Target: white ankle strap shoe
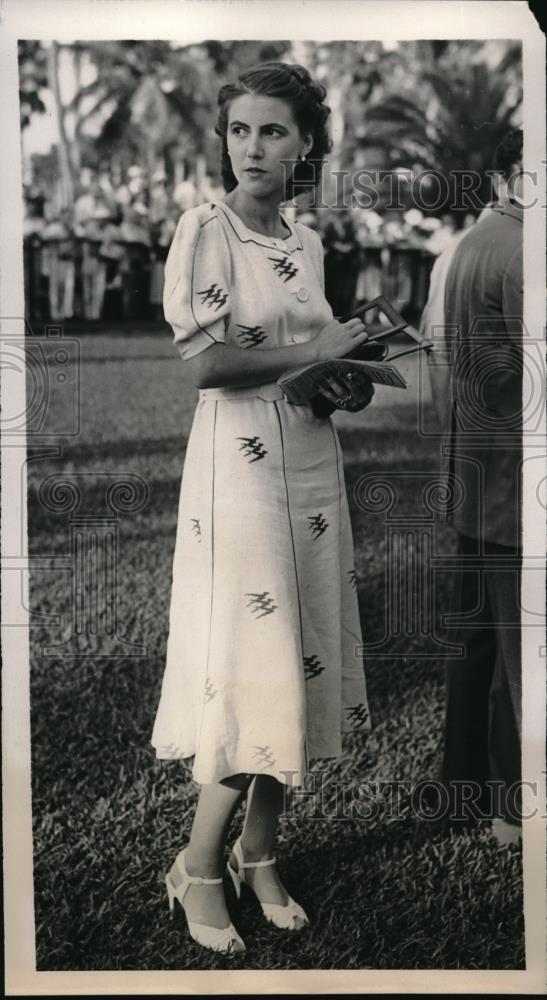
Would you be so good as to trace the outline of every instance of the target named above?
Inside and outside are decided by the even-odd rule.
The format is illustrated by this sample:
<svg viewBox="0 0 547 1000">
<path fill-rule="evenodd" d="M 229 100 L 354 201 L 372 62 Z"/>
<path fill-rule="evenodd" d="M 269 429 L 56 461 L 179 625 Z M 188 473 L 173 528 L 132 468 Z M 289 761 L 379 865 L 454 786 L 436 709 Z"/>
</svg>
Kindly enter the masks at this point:
<svg viewBox="0 0 547 1000">
<path fill-rule="evenodd" d="M 191 921 L 186 917 L 189 933 L 196 942 L 209 949 L 226 954 L 240 953 L 246 950 L 245 944 L 231 922 L 226 928 L 219 928 Z M 210 878 L 198 876 L 191 876 L 187 873 L 183 850 L 179 855 L 172 868 L 165 877 L 165 881 L 171 915 L 174 911 L 174 903 L 176 898 L 184 910 L 184 898 L 190 885 L 203 885 L 222 884 L 223 878 Z M 182 879 L 176 886 L 173 881 L 173 869 L 177 869 Z"/>
<path fill-rule="evenodd" d="M 253 889 L 266 919 L 279 928 L 284 929 L 298 930 L 309 925 L 309 920 L 303 908 L 289 896 L 288 901 L 286 905 L 262 902 Z M 234 869 L 228 860 L 227 869 L 233 883 L 237 898 L 240 898 L 242 884 L 252 889 L 245 877 L 245 870 L 249 869 L 272 866 L 276 864 L 276 857 L 255 862 L 245 862 L 239 837 L 233 845 L 233 851 L 238 863 L 238 870 Z"/>
</svg>

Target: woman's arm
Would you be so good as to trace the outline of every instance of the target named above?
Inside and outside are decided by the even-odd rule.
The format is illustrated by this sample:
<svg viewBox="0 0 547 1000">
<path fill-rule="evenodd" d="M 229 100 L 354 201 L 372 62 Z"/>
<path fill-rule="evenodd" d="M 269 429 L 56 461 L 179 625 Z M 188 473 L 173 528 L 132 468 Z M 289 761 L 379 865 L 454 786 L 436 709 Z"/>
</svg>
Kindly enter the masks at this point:
<svg viewBox="0 0 547 1000">
<path fill-rule="evenodd" d="M 199 388 L 246 386 L 275 381 L 282 374 L 292 368 L 318 361 L 345 356 L 368 338 L 361 319 L 351 319 L 345 324 L 331 318 L 311 341 L 278 348 L 251 350 L 226 343 L 226 333 L 231 312 L 231 292 L 232 274 L 229 248 L 219 220 L 205 205 L 186 212 L 179 221 L 166 263 L 163 300 L 165 319 L 173 326 L 175 345 L 189 368 L 192 381 Z M 214 309 L 207 291 L 215 290 Z M 316 252 L 322 257 L 321 243 L 317 238 Z"/>
<path fill-rule="evenodd" d="M 314 338 L 307 342 L 283 347 L 253 351 L 223 343 L 213 344 L 185 361 L 195 385 L 199 388 L 246 386 L 276 381 L 279 376 L 292 368 L 302 365 L 344 356 L 368 338 L 362 320 L 353 319 L 344 324 L 334 320 L 326 324 Z"/>
</svg>

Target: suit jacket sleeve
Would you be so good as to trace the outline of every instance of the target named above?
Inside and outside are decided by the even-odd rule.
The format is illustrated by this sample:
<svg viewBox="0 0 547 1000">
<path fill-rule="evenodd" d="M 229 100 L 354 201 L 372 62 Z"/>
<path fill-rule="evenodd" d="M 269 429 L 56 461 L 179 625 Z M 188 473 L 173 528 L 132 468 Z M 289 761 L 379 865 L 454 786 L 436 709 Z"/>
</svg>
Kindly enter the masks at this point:
<svg viewBox="0 0 547 1000">
<path fill-rule="evenodd" d="M 504 271 L 502 287 L 502 310 L 508 332 L 517 338 L 521 343 L 522 333 L 523 307 L 523 270 L 522 247 L 519 247 L 511 257 Z"/>
</svg>

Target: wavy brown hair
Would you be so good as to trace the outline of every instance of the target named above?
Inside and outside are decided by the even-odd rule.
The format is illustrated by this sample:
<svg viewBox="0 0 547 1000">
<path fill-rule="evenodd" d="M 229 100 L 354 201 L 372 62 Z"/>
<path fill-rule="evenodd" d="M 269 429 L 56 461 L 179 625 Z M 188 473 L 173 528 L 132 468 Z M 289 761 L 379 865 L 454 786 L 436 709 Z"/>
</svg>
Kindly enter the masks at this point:
<svg viewBox="0 0 547 1000">
<path fill-rule="evenodd" d="M 225 190 L 229 192 L 237 186 L 237 181 L 233 173 L 227 146 L 227 134 L 229 107 L 232 100 L 244 94 L 251 94 L 278 98 L 290 105 L 295 120 L 302 136 L 312 134 L 313 146 L 305 161 L 298 161 L 286 185 L 285 196 L 287 200 L 297 193 L 312 190 L 319 184 L 325 155 L 332 147 L 328 129 L 330 109 L 325 103 L 326 91 L 324 86 L 314 81 L 305 67 L 281 62 L 266 62 L 242 72 L 235 83 L 226 84 L 220 89 L 218 97 L 218 115 L 215 131 L 221 140 L 221 173 Z"/>
</svg>

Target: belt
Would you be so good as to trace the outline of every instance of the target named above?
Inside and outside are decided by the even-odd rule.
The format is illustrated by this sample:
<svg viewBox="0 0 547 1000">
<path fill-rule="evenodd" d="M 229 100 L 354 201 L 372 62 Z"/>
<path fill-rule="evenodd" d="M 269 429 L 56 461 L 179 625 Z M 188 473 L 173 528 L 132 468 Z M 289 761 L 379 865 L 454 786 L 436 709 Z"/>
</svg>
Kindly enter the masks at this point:
<svg viewBox="0 0 547 1000">
<path fill-rule="evenodd" d="M 199 401 L 206 400 L 227 400 L 249 398 L 259 398 L 265 401 L 272 402 L 286 399 L 285 398 L 283 391 L 277 383 L 268 383 L 260 385 L 241 387 L 214 387 L 199 390 Z"/>
</svg>

